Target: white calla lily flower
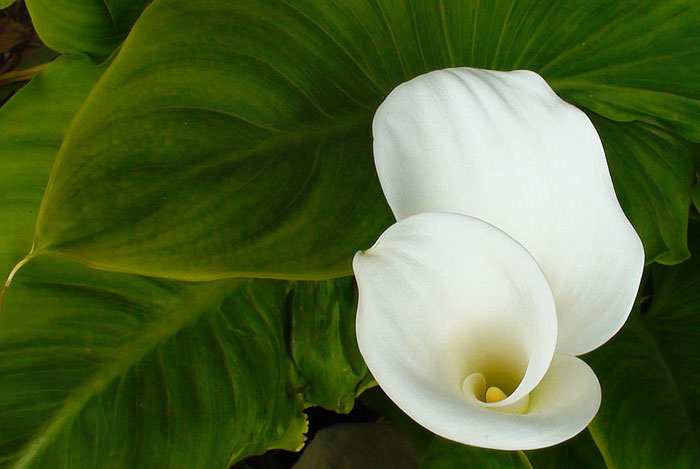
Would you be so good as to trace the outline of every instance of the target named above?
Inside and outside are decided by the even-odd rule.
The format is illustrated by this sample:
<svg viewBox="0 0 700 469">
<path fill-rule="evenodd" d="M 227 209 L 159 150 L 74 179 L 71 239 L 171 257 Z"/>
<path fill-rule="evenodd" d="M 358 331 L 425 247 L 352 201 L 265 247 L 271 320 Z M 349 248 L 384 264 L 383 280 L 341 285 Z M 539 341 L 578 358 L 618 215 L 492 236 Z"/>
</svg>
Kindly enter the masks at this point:
<svg viewBox="0 0 700 469">
<path fill-rule="evenodd" d="M 398 221 L 385 232 L 371 249 L 356 254 L 353 265 L 359 288 L 357 335 L 360 350 L 375 379 L 391 399 L 418 423 L 441 436 L 470 445 L 505 450 L 542 448 L 569 439 L 587 426 L 600 408 L 601 390 L 594 372 L 576 356 L 599 347 L 622 327 L 633 305 L 645 263 L 642 243 L 617 202 L 600 139 L 586 114 L 560 99 L 540 76 L 530 71 L 501 72 L 462 68 L 434 71 L 398 86 L 377 110 L 373 125 L 375 162 L 383 191 Z"/>
</svg>

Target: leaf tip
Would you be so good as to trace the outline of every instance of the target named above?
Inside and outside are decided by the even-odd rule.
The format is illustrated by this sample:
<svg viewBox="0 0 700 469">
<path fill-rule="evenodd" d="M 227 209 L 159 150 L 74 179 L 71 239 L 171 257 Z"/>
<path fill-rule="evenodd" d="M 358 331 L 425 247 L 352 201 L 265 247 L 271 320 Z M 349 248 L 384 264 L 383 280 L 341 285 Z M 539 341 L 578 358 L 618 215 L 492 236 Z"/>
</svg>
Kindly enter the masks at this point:
<svg viewBox="0 0 700 469">
<path fill-rule="evenodd" d="M 2 309 L 4 305 L 4 299 L 14 277 L 20 269 L 32 259 L 36 254 L 33 246 L 28 254 L 16 264 L 10 272 L 0 293 L 0 309 Z"/>
</svg>

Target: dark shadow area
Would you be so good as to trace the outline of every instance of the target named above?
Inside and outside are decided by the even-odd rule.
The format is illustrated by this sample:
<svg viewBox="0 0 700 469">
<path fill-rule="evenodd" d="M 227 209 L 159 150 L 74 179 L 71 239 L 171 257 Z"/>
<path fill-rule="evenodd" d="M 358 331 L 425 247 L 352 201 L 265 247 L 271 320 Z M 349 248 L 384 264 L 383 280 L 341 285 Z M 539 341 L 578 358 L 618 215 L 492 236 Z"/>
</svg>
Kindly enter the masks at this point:
<svg viewBox="0 0 700 469">
<path fill-rule="evenodd" d="M 328 410 L 318 407 L 312 407 L 303 411 L 307 414 L 309 422 L 309 430 L 307 436 L 307 442 L 312 440 L 314 436 L 319 430 L 332 425 L 343 423 L 375 422 L 381 416 L 376 411 L 357 400 L 353 409 L 349 414 L 338 414 Z M 234 465 L 231 469 L 287 469 L 292 467 L 298 460 L 302 452 L 297 452 L 278 450 L 271 450 L 261 455 L 248 458 Z"/>
</svg>

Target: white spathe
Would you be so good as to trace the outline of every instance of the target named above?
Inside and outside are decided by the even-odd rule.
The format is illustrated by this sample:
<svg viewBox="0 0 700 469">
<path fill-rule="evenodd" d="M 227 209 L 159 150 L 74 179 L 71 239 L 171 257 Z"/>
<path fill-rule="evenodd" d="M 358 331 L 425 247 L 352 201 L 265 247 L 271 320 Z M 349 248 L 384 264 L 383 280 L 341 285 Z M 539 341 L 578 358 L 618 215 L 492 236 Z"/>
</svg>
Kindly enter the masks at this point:
<svg viewBox="0 0 700 469">
<path fill-rule="evenodd" d="M 584 113 L 561 100 L 537 74 L 527 71 L 501 72 L 464 68 L 430 72 L 397 87 L 377 110 L 373 125 L 375 161 L 382 188 L 398 222 L 387 230 L 370 250 L 356 254 L 353 265 L 359 288 L 357 335 L 361 352 L 379 385 L 412 418 L 437 434 L 466 444 L 499 449 L 528 449 L 549 446 L 573 437 L 592 420 L 600 404 L 600 387 L 592 370 L 575 356 L 597 348 L 620 329 L 631 310 L 643 270 L 644 252 L 639 238 L 618 204 L 599 137 Z M 484 403 L 484 390 L 495 385 L 508 396 L 500 402 Z"/>
</svg>

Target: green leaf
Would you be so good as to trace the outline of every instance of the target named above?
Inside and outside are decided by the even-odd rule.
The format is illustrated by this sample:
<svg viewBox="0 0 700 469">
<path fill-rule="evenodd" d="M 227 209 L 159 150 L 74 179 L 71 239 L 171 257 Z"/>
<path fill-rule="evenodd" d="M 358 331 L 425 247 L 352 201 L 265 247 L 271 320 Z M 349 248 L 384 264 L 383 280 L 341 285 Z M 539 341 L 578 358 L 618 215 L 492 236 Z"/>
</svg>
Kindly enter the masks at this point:
<svg viewBox="0 0 700 469">
<path fill-rule="evenodd" d="M 696 208 L 696 210 L 700 211 L 700 184 L 695 184 L 691 190 L 691 198 Z"/>
<path fill-rule="evenodd" d="M 193 0 L 156 0 L 138 21 L 107 74 L 101 79 L 68 134 L 44 200 L 36 231 L 36 252 L 62 256 L 103 269 L 188 280 L 243 276 L 301 279 L 323 279 L 351 274 L 350 259 L 356 250 L 368 248 L 392 220 L 381 193 L 372 162 L 370 124 L 375 108 L 395 85 L 428 70 L 460 65 L 505 69 L 528 68 L 541 72 L 565 98 L 614 119 L 649 121 L 697 140 L 700 136 L 699 89 L 700 61 L 690 59 L 700 49 L 700 30 L 696 23 L 700 4 L 691 1 L 647 2 L 565 1 L 553 8 L 546 2 L 409 2 L 342 0 L 201 2 Z M 640 226 L 648 245 L 670 260 L 681 258 L 684 251 L 679 235 L 668 237 L 657 226 Z M 670 196 L 674 231 L 685 222 L 676 208 L 688 195 L 671 189 L 654 196 L 654 207 L 663 207 Z M 618 183 L 623 200 L 645 197 L 644 188 L 623 182 Z M 673 149 L 651 157 L 649 151 L 629 158 L 642 158 L 641 166 L 662 165 Z"/>
<path fill-rule="evenodd" d="M 700 142 L 700 88 L 694 78 L 700 73 L 700 31 L 695 20 L 700 12 L 700 4 L 692 0 L 675 0 L 660 2 L 655 0 L 610 2 L 600 0 L 591 2 L 568 2 L 553 12 L 554 18 L 567 16 L 568 22 L 550 21 L 541 23 L 538 33 L 531 40 L 533 46 L 539 48 L 541 60 L 549 62 L 541 69 L 559 94 L 565 99 L 615 121 L 642 121 L 664 127 L 693 141 Z"/>
<path fill-rule="evenodd" d="M 159 467 L 227 467 L 238 459 L 273 448 L 297 449 L 303 443 L 306 420 L 301 411 L 304 406 L 332 402 L 336 394 L 350 400 L 366 379 L 366 372 L 346 342 L 333 347 L 334 339 L 349 337 L 355 311 L 323 295 L 339 291 L 354 299 L 346 278 L 337 284 L 295 285 L 294 300 L 289 295 L 290 284 L 282 281 L 236 280 L 192 284 L 98 271 L 65 260 L 46 258 L 36 260 L 19 272 L 0 312 L 0 467 L 30 468 Z M 26 249 L 33 228 L 32 222 L 47 180 L 49 169 L 70 119 L 103 69 L 84 58 L 63 56 L 0 109 L 0 159 L 2 185 L 0 219 L 13 221 L 0 224 L 0 266 L 9 270 Z M 294 364 L 294 349 L 303 358 L 316 340 L 334 359 L 307 379 L 299 374 Z M 312 311 L 321 316 L 331 307 L 331 323 L 300 324 Z"/>
<path fill-rule="evenodd" d="M 293 331 L 287 340 L 287 282 L 267 280 L 231 280 L 194 284 L 153 280 L 136 276 L 95 271 L 67 261 L 44 258 L 26 267 L 15 281 L 0 323 L 0 442 L 0 463 L 22 467 L 75 469 L 102 466 L 108 460 L 111 467 L 225 467 L 242 458 L 274 448 L 294 450 L 302 446 L 307 423 L 301 411 L 306 405 L 317 405 L 312 395 L 302 395 L 308 389 L 315 389 L 327 403 L 334 392 L 345 396 L 358 387 L 359 378 L 343 389 L 331 380 L 326 395 L 324 382 L 309 383 L 297 373 L 289 350 L 293 343 L 309 345 L 320 338 Z M 327 364 L 326 376 L 346 373 L 348 364 Z"/>
<path fill-rule="evenodd" d="M 604 469 L 607 467 L 599 450 L 592 439 L 589 431 L 585 430 L 570 440 L 568 440 L 553 447 L 526 452 L 527 456 L 533 467 L 539 469 Z"/>
<path fill-rule="evenodd" d="M 301 446 L 306 425 L 302 412 L 302 398 L 291 384 L 295 381 L 293 363 L 288 359 L 282 326 L 286 289 L 284 282 L 262 281 L 231 281 L 189 286 L 159 282 L 132 276 L 97 272 L 72 264 L 42 261 L 32 264 L 23 273 L 7 301 L 0 334 L 2 449 L 5 461 L 17 467 L 55 467 L 76 468 L 100 466 L 107 460 L 112 467 L 224 467 L 240 458 L 276 447 L 293 450 Z"/>
<path fill-rule="evenodd" d="M 14 3 L 16 1 L 14 0 L 0 0 L 0 9 L 3 9 L 8 7 Z"/>
<path fill-rule="evenodd" d="M 471 447 L 436 437 L 430 444 L 422 455 L 420 467 L 428 469 L 453 469 L 463 468 L 498 469 L 532 469 L 532 466 L 523 452 L 519 451 L 515 452 L 500 451 Z"/>
<path fill-rule="evenodd" d="M 353 407 L 355 397 L 368 387 L 375 384 L 359 352 L 355 334 L 355 314 L 348 314 L 357 310 L 357 290 L 354 279 L 350 277 L 330 281 L 318 282 L 295 282 L 292 287 L 291 300 L 292 317 L 291 322 L 292 336 L 304 339 L 292 341 L 292 355 L 298 371 L 310 385 L 304 392 L 307 399 L 317 405 L 343 413 L 349 412 Z"/>
<path fill-rule="evenodd" d="M 327 66 L 324 74 L 298 75 L 303 70 L 279 70 L 255 57 L 259 50 L 289 58 L 289 49 L 280 42 L 260 44 L 260 34 L 281 39 L 279 30 L 268 34 L 264 20 L 247 23 L 262 10 L 245 2 L 222 2 L 206 8 L 199 2 L 159 2 L 147 10 L 123 48 L 110 72 L 98 85 L 67 136 L 38 226 L 37 251 L 49 251 L 102 268 L 190 280 L 204 280 L 229 276 L 250 276 L 310 279 L 334 277 L 350 274 L 350 258 L 357 249 L 369 246 L 391 220 L 372 167 L 370 132 L 371 113 L 356 103 L 366 93 L 352 76 L 337 84 L 328 80 L 335 75 Z M 315 33 L 313 43 L 301 37 L 297 40 L 336 52 L 320 33 Z M 314 105 L 314 94 L 322 94 L 328 112 Z M 99 206 L 107 202 L 112 205 L 106 219 Z M 306 21 L 292 12 L 291 18 L 298 26 Z M 73 223 L 75 215 L 84 221 L 82 228 Z M 77 208 L 92 197 L 95 205 Z M 253 26 L 257 34 L 241 34 Z"/>
<path fill-rule="evenodd" d="M 589 428 L 609 467 L 624 468 L 653 467 L 700 467 L 700 437 L 698 431 L 700 420 L 700 294 L 700 257 L 694 255 L 689 261 L 677 266 L 654 266 L 652 270 L 653 297 L 647 313 L 634 312 L 621 332 L 609 343 L 586 357 L 600 379 L 603 392 L 603 403 L 597 418 Z M 700 222 L 691 220 L 691 252 L 700 254 Z"/>
<path fill-rule="evenodd" d="M 662 130 L 642 123 L 622 124 L 593 116 L 593 121 L 603 140 L 610 168 L 621 205 L 644 242 L 647 262 L 655 261 L 666 264 L 679 263 L 690 256 L 687 246 L 688 212 L 690 200 L 690 189 L 693 179 L 693 153 L 697 151 L 699 146 L 673 136 Z"/>
<path fill-rule="evenodd" d="M 0 272 L 7 274 L 29 249 L 38 208 L 54 161 L 65 132 L 73 116 L 105 67 L 93 65 L 87 57 L 64 57 L 59 58 L 4 105 L 0 110 L 0 165 L 3 169 L 0 173 L 0 208 L 4 222 L 0 225 Z"/>
<path fill-rule="evenodd" d="M 297 469 L 350 468 L 414 469 L 418 467 L 418 455 L 414 446 L 400 431 L 390 424 L 384 423 L 357 423 L 333 425 L 320 430 L 306 447 L 300 459 L 292 468 Z"/>
<path fill-rule="evenodd" d="M 66 53 L 83 52 L 99 58 L 105 58 L 121 43 L 140 14 L 151 0 L 25 0 L 34 26 L 43 43 L 55 50 Z"/>
</svg>

